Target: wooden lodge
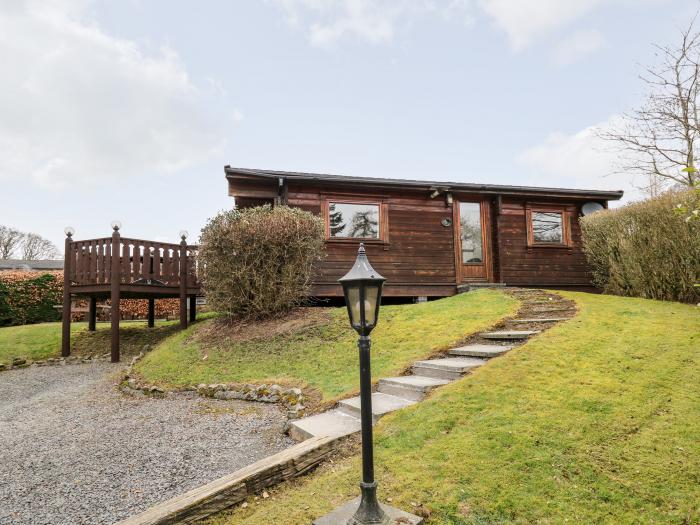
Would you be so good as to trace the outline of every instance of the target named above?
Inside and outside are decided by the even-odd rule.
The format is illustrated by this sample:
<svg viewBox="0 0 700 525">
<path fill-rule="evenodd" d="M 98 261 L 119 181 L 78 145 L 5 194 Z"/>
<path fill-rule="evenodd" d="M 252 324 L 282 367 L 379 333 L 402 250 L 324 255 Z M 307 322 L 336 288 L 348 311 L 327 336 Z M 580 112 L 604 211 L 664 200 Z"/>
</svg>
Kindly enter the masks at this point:
<svg viewBox="0 0 700 525">
<path fill-rule="evenodd" d="M 606 191 L 370 178 L 237 168 L 225 166 L 229 192 L 238 208 L 268 203 L 295 206 L 323 216 L 326 226 L 326 260 L 319 265 L 312 292 L 317 297 L 342 296 L 337 280 L 350 268 L 355 258 L 358 243 L 363 242 L 374 267 L 387 279 L 384 296 L 440 297 L 455 294 L 461 286 L 495 284 L 564 288 L 591 288 L 590 274 L 582 248 L 579 218 L 583 213 L 607 207 L 608 201 L 621 199 L 623 191 Z"/>
</svg>

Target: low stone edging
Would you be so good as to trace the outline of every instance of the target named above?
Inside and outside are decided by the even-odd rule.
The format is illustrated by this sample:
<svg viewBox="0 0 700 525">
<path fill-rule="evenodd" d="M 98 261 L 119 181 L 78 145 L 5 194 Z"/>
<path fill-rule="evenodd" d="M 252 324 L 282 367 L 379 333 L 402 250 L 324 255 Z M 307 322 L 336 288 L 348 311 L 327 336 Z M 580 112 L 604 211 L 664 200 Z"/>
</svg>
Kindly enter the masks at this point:
<svg viewBox="0 0 700 525">
<path fill-rule="evenodd" d="M 243 502 L 249 497 L 262 492 L 264 489 L 304 474 L 316 467 L 331 455 L 342 438 L 332 437 L 316 437 L 304 441 L 225 476 L 154 506 L 142 513 L 120 522 L 116 525 L 169 525 L 179 523 L 194 523 L 210 515 L 221 511 Z"/>
<path fill-rule="evenodd" d="M 90 356 L 86 357 L 74 356 L 54 358 L 48 358 L 44 360 L 33 360 L 19 357 L 15 357 L 10 364 L 0 362 L 0 372 L 16 369 L 26 368 L 32 366 L 60 366 L 74 364 L 79 364 L 95 362 L 110 362 L 110 354 L 106 353 L 98 356 Z"/>
<path fill-rule="evenodd" d="M 224 400 L 239 400 L 279 404 L 286 408 L 288 419 L 294 419 L 300 417 L 305 409 L 303 402 L 304 398 L 302 390 L 296 387 L 286 389 L 276 384 L 269 385 L 265 384 L 260 385 L 244 384 L 207 384 L 189 385 L 181 388 L 168 391 L 156 385 L 145 383 L 138 378 L 132 376 L 133 367 L 146 355 L 142 351 L 139 355 L 135 356 L 123 372 L 120 384 L 121 390 L 128 394 L 142 394 L 156 396 L 165 396 L 169 392 L 194 392 L 203 397 Z"/>
</svg>

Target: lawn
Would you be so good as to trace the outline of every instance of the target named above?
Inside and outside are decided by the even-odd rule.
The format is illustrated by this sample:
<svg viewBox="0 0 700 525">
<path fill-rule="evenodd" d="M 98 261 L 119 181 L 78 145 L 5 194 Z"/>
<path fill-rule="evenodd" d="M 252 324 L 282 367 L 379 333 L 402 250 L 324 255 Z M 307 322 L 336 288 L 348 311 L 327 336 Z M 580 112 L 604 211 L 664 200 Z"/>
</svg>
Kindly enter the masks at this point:
<svg viewBox="0 0 700 525">
<path fill-rule="evenodd" d="M 346 308 L 329 308 L 321 322 L 305 328 L 274 336 L 261 336 L 251 340 L 237 340 L 201 337 L 203 333 L 213 335 L 212 324 L 220 321 L 210 320 L 166 340 L 137 365 L 137 371 L 145 380 L 167 386 L 179 386 L 191 384 L 237 382 L 293 384 L 313 389 L 326 401 L 358 390 L 357 335 L 349 328 Z M 417 304 L 386 306 L 382 308 L 378 325 L 373 334 L 372 372 L 375 378 L 398 374 L 416 360 L 455 345 L 474 332 L 487 328 L 504 317 L 515 313 L 519 303 L 501 292 L 490 290 L 482 290 L 440 300 Z"/>
<path fill-rule="evenodd" d="M 427 524 L 632 523 L 700 523 L 700 310 L 691 305 L 569 292 L 560 292 L 579 303 L 580 315 L 550 330 L 463 379 L 441 389 L 424 402 L 388 416 L 379 423 L 376 434 L 376 460 L 381 500 L 391 494 L 394 505 L 410 510 L 420 504 L 430 515 Z M 356 455 L 325 465 L 314 473 L 269 491 L 269 499 L 251 500 L 248 506 L 211 518 L 209 525 L 278 523 L 287 525 L 306 524 L 357 494 L 361 460 Z M 439 333 L 415 334 L 417 340 Z"/>
<path fill-rule="evenodd" d="M 0 363 L 9 364 L 14 357 L 36 360 L 60 357 L 61 343 L 61 323 L 41 323 L 37 324 L 0 328 Z M 123 322 L 120 326 L 120 338 L 122 355 L 126 356 L 139 353 L 145 344 L 153 345 L 177 331 L 177 323 L 169 321 L 158 321 L 154 329 L 147 329 L 145 321 Z M 83 356 L 104 354 L 110 351 L 110 323 L 97 323 L 97 332 L 88 332 L 86 323 L 71 323 L 72 353 Z"/>
</svg>

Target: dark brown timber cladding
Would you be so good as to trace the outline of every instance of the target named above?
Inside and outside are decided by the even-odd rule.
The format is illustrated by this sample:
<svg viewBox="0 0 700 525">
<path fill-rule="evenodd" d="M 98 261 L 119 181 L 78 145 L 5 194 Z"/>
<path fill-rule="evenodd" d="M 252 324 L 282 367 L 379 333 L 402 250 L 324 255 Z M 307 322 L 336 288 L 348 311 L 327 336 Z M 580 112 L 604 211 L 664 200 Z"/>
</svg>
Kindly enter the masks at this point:
<svg viewBox="0 0 700 525">
<path fill-rule="evenodd" d="M 376 192 L 364 194 L 360 191 L 345 194 L 332 188 L 306 185 L 302 187 L 293 183 L 289 186 L 288 204 L 321 215 L 323 200 L 342 200 L 346 198 L 365 199 L 369 202 L 385 203 L 386 207 L 386 239 L 379 241 L 365 241 L 367 252 L 375 269 L 387 278 L 385 295 L 450 295 L 454 293 L 455 280 L 453 231 L 451 227 L 442 227 L 441 220 L 452 216 L 452 206 L 446 206 L 444 198 L 429 199 L 424 192 Z M 326 242 L 326 259 L 320 264 L 313 292 L 318 295 L 343 295 L 337 280 L 345 274 L 356 256 L 359 240 L 334 239 Z"/>
<path fill-rule="evenodd" d="M 380 205 L 381 239 L 364 241 L 374 267 L 387 278 L 385 295 L 420 296 L 452 296 L 460 283 L 488 281 L 523 286 L 585 287 L 591 286 L 587 263 L 582 250 L 579 218 L 582 204 L 592 201 L 607 205 L 607 200 L 620 198 L 623 192 L 487 185 L 384 179 L 357 178 L 328 175 L 241 169 L 226 167 L 230 195 L 235 197 L 237 206 L 246 207 L 272 202 L 298 207 L 322 216 L 327 216 L 329 202 L 365 202 Z M 326 242 L 327 258 L 319 264 L 312 292 L 315 296 L 341 296 L 342 292 L 337 280 L 351 267 L 356 255 L 358 239 L 335 239 Z M 481 220 L 484 227 L 484 266 L 472 263 L 462 264 L 459 244 L 458 201 L 482 203 Z M 564 242 L 558 246 L 537 244 L 532 228 L 528 224 L 528 217 L 541 212 L 562 213 Z M 447 204 L 452 197 L 455 204 Z"/>
<path fill-rule="evenodd" d="M 575 204 L 555 200 L 547 201 L 538 200 L 537 204 L 561 205 L 566 206 L 567 216 L 571 230 L 571 247 L 528 246 L 526 216 L 525 210 L 528 201 L 503 198 L 501 213 L 498 223 L 498 232 L 501 280 L 509 285 L 534 285 L 591 286 L 589 271 L 585 256 L 582 250 L 579 217 L 581 203 Z"/>
</svg>

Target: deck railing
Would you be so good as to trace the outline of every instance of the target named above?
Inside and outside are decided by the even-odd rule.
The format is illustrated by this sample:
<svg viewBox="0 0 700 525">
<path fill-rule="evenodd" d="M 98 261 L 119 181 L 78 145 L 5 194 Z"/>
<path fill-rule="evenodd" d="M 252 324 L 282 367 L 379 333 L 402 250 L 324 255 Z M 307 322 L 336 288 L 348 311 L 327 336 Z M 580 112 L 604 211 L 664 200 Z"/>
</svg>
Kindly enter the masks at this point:
<svg viewBox="0 0 700 525">
<path fill-rule="evenodd" d="M 117 243 L 111 238 L 106 238 L 71 241 L 67 258 L 71 284 L 75 286 L 103 284 L 110 284 L 112 280 L 112 255 L 119 257 L 118 270 L 120 284 L 145 284 L 180 287 L 181 262 L 185 261 L 187 278 L 186 285 L 189 288 L 197 286 L 196 262 L 195 257 L 198 246 L 124 238 L 119 237 Z"/>
<path fill-rule="evenodd" d="M 153 328 L 155 319 L 155 298 L 180 297 L 180 326 L 185 329 L 188 324 L 188 297 L 189 299 L 189 318 L 194 321 L 196 314 L 196 295 L 199 291 L 196 261 L 197 246 L 187 245 L 184 232 L 179 244 L 124 238 L 119 234 L 119 227 L 113 225 L 114 230 L 111 237 L 83 240 L 72 240 L 73 229 L 66 229 L 64 275 L 62 345 L 62 356 L 70 356 L 71 295 L 81 295 L 90 297 L 89 320 L 89 330 L 95 330 L 97 297 L 109 297 L 111 304 L 111 358 L 113 362 L 119 361 L 119 306 L 122 296 L 136 298 L 148 299 L 148 326 Z"/>
</svg>

